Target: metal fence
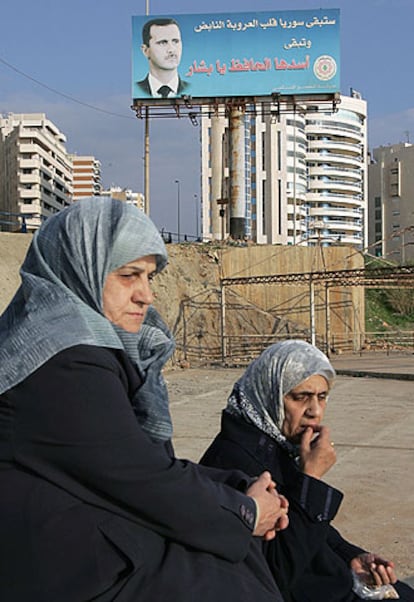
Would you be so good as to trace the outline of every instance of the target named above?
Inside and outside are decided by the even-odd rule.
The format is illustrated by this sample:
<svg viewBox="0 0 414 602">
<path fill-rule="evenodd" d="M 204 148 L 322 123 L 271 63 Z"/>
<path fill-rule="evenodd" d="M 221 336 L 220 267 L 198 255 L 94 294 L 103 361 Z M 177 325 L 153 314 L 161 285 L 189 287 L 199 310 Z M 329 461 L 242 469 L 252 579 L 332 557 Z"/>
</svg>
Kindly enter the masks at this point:
<svg viewBox="0 0 414 602">
<path fill-rule="evenodd" d="M 270 345 L 286 339 L 300 339 L 311 342 L 309 334 L 302 331 L 286 334 L 247 334 L 227 335 L 222 338 L 218 332 L 215 341 L 210 338 L 207 345 L 203 343 L 203 338 L 199 336 L 198 340 L 186 341 L 181 340 L 177 341 L 177 350 L 175 355 L 178 360 L 183 359 L 193 365 L 207 365 L 218 364 L 226 366 L 232 366 L 247 365 Z M 339 334 L 333 333 L 327 342 L 323 336 L 316 336 L 315 345 L 332 358 L 337 354 L 349 353 L 358 354 L 362 356 L 367 353 L 380 352 L 390 354 L 397 351 L 410 354 L 414 354 L 414 331 L 380 331 L 374 332 Z"/>
<path fill-rule="evenodd" d="M 26 233 L 27 231 L 26 216 L 22 214 L 3 211 L 0 211 L 0 231 L 13 232 L 19 232 Z"/>
<path fill-rule="evenodd" d="M 337 334 L 332 336 L 331 345 L 334 352 L 337 349 L 342 352 L 357 352 L 361 355 L 367 352 L 373 352 L 378 351 L 390 353 L 393 351 L 405 351 L 410 353 L 414 353 L 414 331 L 373 331 L 371 332 L 360 333 L 354 337 L 346 336 Z M 357 345 L 354 344 L 357 340 Z"/>
</svg>

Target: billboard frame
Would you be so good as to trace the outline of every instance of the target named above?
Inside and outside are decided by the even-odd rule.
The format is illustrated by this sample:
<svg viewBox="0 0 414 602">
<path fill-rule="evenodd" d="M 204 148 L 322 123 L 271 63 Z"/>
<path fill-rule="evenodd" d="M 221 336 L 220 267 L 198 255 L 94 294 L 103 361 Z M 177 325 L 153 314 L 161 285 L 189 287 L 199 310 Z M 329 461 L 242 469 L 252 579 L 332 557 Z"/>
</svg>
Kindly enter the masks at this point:
<svg viewBox="0 0 414 602">
<path fill-rule="evenodd" d="M 247 113 L 256 113 L 256 106 L 260 105 L 264 115 L 276 115 L 286 113 L 295 113 L 305 105 L 313 103 L 318 103 L 320 112 L 336 112 L 341 101 L 341 96 L 340 92 L 319 94 L 287 94 L 273 93 L 269 96 L 234 97 L 214 98 L 198 98 L 194 99 L 187 94 L 180 97 L 165 99 L 134 99 L 133 103 L 130 108 L 135 112 L 137 118 L 143 118 L 147 115 L 152 118 L 160 118 L 189 117 L 194 126 L 198 124 L 193 122 L 205 114 L 201 109 L 208 106 L 211 110 L 206 112 L 208 116 L 214 113 L 219 115 L 228 116 L 234 108 L 241 108 Z"/>
<path fill-rule="evenodd" d="M 132 59 L 132 101 L 134 107 L 147 106 L 152 108 L 152 112 L 164 112 L 164 106 L 171 106 L 180 113 L 181 105 L 223 105 L 230 99 L 238 99 L 243 104 L 271 99 L 276 93 L 283 97 L 320 95 L 321 100 L 340 91 L 340 52 L 339 39 L 340 9 L 314 9 L 289 10 L 184 14 L 138 15 L 132 17 L 133 42 Z M 161 82 L 170 92 L 167 98 L 162 98 L 157 87 Z M 307 61 L 302 61 L 305 52 Z"/>
</svg>

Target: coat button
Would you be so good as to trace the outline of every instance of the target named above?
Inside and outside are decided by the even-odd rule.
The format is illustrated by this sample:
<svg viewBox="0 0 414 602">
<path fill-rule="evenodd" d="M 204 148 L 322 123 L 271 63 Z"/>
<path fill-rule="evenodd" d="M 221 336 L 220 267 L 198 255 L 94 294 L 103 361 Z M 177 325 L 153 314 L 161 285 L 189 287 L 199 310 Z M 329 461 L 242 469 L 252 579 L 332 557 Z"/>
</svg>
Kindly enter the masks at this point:
<svg viewBox="0 0 414 602">
<path fill-rule="evenodd" d="M 243 504 L 242 504 L 239 509 L 241 518 L 243 519 L 246 524 L 250 527 L 252 527 L 254 523 L 255 517 L 253 512 Z"/>
</svg>

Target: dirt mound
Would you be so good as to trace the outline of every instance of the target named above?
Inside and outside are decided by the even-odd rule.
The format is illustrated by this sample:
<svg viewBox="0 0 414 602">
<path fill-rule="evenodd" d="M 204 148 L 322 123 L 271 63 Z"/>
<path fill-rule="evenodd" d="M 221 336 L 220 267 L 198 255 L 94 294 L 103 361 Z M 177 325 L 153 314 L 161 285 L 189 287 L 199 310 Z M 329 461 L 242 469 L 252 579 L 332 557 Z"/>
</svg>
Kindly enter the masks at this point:
<svg viewBox="0 0 414 602">
<path fill-rule="evenodd" d="M 32 234 L 8 233 L 0 233 L 0 313 L 2 313 L 14 294 L 19 285 L 20 281 L 19 270 L 27 250 L 32 238 Z"/>
</svg>

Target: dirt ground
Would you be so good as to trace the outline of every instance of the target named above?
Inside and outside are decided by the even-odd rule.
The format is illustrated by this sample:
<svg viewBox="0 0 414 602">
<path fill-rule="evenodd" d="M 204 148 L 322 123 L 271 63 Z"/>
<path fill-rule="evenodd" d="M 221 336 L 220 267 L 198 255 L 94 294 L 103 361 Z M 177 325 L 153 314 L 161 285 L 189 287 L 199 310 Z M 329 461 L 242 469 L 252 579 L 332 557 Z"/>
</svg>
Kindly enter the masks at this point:
<svg viewBox="0 0 414 602">
<path fill-rule="evenodd" d="M 345 538 L 369 550 L 379 552 L 396 563 L 399 576 L 414 585 L 414 479 L 413 475 L 414 455 L 414 382 L 385 379 L 338 376 L 326 414 L 326 422 L 330 425 L 337 452 L 337 462 L 326 476 L 326 481 L 341 490 L 345 497 L 334 523 Z M 204 369 L 171 370 L 166 373 L 175 430 L 174 440 L 177 456 L 197 461 L 208 446 L 219 428 L 220 414 L 233 383 L 241 373 L 241 369 Z"/>
</svg>

